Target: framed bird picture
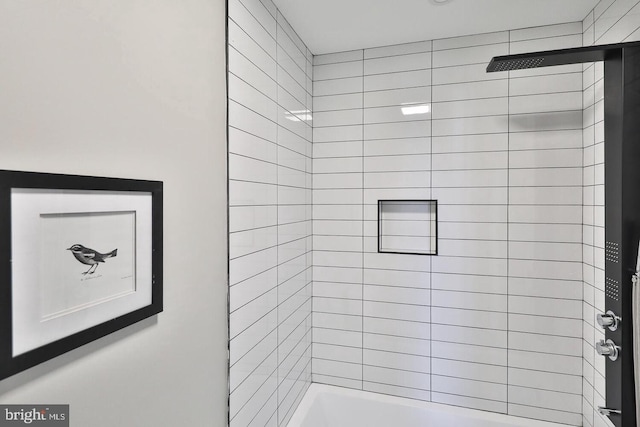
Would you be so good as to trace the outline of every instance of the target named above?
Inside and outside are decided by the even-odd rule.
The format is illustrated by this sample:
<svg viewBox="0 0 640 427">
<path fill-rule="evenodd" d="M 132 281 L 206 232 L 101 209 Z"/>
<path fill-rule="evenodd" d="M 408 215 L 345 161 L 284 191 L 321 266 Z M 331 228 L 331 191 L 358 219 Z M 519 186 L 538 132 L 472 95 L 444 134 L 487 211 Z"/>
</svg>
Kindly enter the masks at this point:
<svg viewBox="0 0 640 427">
<path fill-rule="evenodd" d="M 162 236 L 163 182 L 152 181 L 0 170 L 0 380 L 10 376 L 154 315 L 162 311 Z"/>
</svg>

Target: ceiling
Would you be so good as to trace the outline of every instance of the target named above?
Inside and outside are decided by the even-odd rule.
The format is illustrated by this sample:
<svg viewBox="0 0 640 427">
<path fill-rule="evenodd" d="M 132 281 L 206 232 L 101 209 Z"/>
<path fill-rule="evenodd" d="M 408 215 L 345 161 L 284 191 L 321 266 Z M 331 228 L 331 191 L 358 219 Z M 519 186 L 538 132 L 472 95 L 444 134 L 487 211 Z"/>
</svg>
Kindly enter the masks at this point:
<svg viewBox="0 0 640 427">
<path fill-rule="evenodd" d="M 273 0 L 281 12 L 305 42 L 313 54 L 319 54 L 418 41 L 560 23 L 582 21 L 599 0 L 452 0 L 438 5 L 435 0 Z"/>
</svg>

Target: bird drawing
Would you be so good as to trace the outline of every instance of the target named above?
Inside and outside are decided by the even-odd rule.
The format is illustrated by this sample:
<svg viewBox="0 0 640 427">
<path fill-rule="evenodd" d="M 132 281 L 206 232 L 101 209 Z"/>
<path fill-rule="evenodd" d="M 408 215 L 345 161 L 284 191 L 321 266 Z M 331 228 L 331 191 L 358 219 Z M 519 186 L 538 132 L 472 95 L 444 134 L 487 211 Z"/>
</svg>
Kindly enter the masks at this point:
<svg viewBox="0 0 640 427">
<path fill-rule="evenodd" d="M 90 266 L 88 270 L 82 273 L 83 275 L 95 273 L 99 263 L 104 263 L 106 259 L 114 257 L 117 255 L 117 249 L 105 254 L 103 254 L 79 244 L 74 244 L 74 245 L 66 249 L 71 251 L 75 258 L 81 263 Z"/>
</svg>

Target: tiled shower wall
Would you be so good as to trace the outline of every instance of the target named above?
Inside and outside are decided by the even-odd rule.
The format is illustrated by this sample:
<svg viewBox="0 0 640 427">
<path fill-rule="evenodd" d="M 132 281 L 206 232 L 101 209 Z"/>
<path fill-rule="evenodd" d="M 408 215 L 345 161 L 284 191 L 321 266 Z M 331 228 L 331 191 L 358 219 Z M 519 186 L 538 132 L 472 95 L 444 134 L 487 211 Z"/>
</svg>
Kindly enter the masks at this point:
<svg viewBox="0 0 640 427">
<path fill-rule="evenodd" d="M 595 314 L 605 312 L 604 280 L 604 204 L 605 200 L 604 185 L 604 74 L 603 63 L 585 65 L 583 76 L 584 100 L 584 169 L 583 256 L 584 298 L 583 373 L 584 381 L 583 422 L 585 426 L 602 426 L 609 425 L 597 411 L 597 406 L 605 406 L 606 391 L 605 380 L 605 359 L 597 354 L 594 347 L 595 342 L 605 337 L 603 331 L 595 322 Z M 640 3 L 636 0 L 602 0 L 583 21 L 584 37 L 584 45 L 607 44 L 640 40 Z"/>
<path fill-rule="evenodd" d="M 311 146 L 312 131 L 309 121 L 311 111 L 311 54 L 270 0 L 229 0 L 229 138 L 230 362 L 230 426 L 285 426 L 310 383 L 311 377 Z"/>
<path fill-rule="evenodd" d="M 490 74 L 484 71 L 491 56 L 582 45 L 582 22 L 560 25 L 314 56 L 313 203 L 313 381 L 577 425 L 582 424 L 582 171 L 583 158 L 582 65 Z M 377 254 L 377 199 L 438 199 L 439 256 Z M 404 115 L 401 108 L 422 106 L 422 114 Z"/>
</svg>

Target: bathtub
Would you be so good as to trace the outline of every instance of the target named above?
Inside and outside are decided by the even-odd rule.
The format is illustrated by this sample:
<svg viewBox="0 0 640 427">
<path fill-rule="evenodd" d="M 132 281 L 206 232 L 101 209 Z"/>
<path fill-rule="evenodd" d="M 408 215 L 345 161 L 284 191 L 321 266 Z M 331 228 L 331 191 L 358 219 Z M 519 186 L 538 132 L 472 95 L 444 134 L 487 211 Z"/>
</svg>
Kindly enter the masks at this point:
<svg viewBox="0 0 640 427">
<path fill-rule="evenodd" d="M 319 384 L 312 384 L 303 398 L 287 426 L 292 427 L 422 427 L 426 426 L 461 427 L 536 427 L 565 426 L 562 424 L 552 423 L 505 415 L 391 396 Z"/>
</svg>

